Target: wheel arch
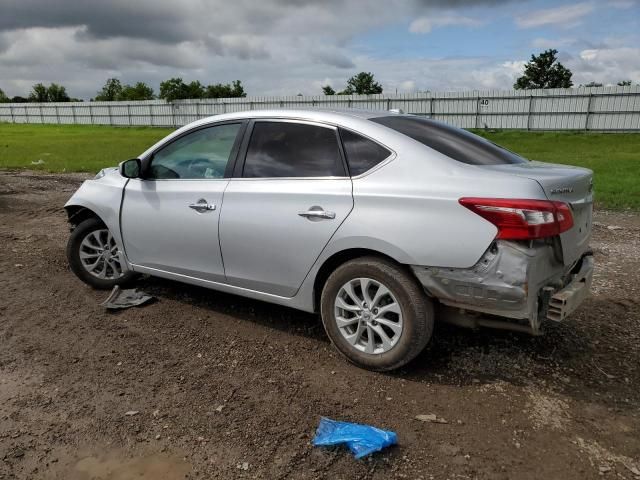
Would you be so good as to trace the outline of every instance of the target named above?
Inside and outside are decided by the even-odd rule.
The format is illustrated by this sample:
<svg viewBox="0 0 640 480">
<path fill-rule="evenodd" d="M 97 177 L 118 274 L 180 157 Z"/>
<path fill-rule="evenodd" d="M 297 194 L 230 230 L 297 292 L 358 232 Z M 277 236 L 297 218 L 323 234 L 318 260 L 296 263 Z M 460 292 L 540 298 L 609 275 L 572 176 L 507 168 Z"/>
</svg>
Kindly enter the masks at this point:
<svg viewBox="0 0 640 480">
<path fill-rule="evenodd" d="M 94 211 L 86 206 L 80 205 L 65 205 L 64 208 L 67 214 L 67 219 L 72 228 L 72 229 L 76 227 L 81 223 L 86 220 L 90 218 L 95 218 L 99 220 L 104 224 L 105 224 L 104 220 Z"/>
<path fill-rule="evenodd" d="M 324 260 L 317 272 L 314 279 L 313 290 L 313 307 L 316 312 L 320 310 L 320 302 L 322 291 L 327 280 L 333 271 L 345 263 L 352 260 L 363 257 L 376 257 L 390 261 L 406 270 L 409 275 L 415 277 L 413 271 L 404 263 L 390 255 L 374 249 L 355 247 L 345 249 L 334 253 Z"/>
</svg>

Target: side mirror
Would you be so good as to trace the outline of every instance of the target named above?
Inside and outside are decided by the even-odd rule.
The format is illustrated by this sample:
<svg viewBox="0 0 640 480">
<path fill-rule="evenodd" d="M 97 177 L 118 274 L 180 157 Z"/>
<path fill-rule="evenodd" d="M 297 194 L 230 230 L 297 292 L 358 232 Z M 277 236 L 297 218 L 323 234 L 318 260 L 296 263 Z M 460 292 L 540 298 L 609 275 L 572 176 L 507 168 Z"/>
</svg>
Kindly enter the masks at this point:
<svg viewBox="0 0 640 480">
<path fill-rule="evenodd" d="M 137 158 L 124 161 L 119 164 L 119 171 L 122 176 L 126 178 L 139 178 L 141 171 L 141 161 Z"/>
</svg>

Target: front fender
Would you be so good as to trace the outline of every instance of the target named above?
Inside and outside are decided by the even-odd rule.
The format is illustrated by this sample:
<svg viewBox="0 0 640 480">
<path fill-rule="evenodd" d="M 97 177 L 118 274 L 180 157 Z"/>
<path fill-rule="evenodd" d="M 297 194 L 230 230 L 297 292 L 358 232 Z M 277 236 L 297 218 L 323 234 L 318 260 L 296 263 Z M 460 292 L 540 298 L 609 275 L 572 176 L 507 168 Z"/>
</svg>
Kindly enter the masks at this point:
<svg viewBox="0 0 640 480">
<path fill-rule="evenodd" d="M 89 180 L 85 181 L 66 203 L 63 207 L 67 210 L 74 207 L 86 208 L 95 214 L 107 227 L 113 236 L 119 250 L 124 253 L 124 258 L 126 265 L 130 264 L 126 258 L 126 253 L 120 227 L 120 212 L 124 190 L 127 180 L 119 175 L 107 175 L 97 180 Z"/>
</svg>

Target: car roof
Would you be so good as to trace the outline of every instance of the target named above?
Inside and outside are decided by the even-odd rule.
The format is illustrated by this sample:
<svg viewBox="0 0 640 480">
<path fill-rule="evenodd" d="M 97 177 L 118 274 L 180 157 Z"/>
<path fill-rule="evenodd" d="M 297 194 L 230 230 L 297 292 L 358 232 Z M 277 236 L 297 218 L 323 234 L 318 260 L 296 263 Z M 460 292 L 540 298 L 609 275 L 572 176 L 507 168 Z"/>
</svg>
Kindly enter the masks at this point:
<svg viewBox="0 0 640 480">
<path fill-rule="evenodd" d="M 145 157 L 163 144 L 187 131 L 220 122 L 249 119 L 255 119 L 266 118 L 271 119 L 298 120 L 330 124 L 349 128 L 374 138 L 378 138 L 375 132 L 385 132 L 389 135 L 400 137 L 405 141 L 407 137 L 376 123 L 367 120 L 378 117 L 402 115 L 394 112 L 375 110 L 351 109 L 335 109 L 315 108 L 313 109 L 273 109 L 242 111 L 220 114 L 199 119 L 180 128 L 145 151 L 140 157 Z M 393 150 L 393 144 L 382 143 Z"/>
<path fill-rule="evenodd" d="M 358 109 L 338 109 L 314 108 L 312 109 L 271 109 L 234 112 L 216 115 L 204 118 L 200 120 L 203 123 L 209 123 L 213 121 L 252 118 L 280 118 L 303 119 L 312 121 L 333 122 L 338 123 L 342 120 L 357 118 L 362 119 L 367 119 L 391 115 L 397 115 L 397 113 L 387 111 Z"/>
</svg>

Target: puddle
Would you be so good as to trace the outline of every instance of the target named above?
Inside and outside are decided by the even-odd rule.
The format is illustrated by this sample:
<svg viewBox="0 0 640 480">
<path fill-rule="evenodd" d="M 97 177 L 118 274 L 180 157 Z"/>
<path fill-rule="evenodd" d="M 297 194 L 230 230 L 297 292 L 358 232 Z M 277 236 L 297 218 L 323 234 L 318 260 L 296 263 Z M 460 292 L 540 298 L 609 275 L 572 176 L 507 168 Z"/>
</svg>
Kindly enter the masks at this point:
<svg viewBox="0 0 640 480">
<path fill-rule="evenodd" d="M 77 462 L 73 469 L 73 480 L 183 480 L 191 470 L 191 466 L 180 458 L 167 456 L 153 455 L 144 457 L 131 459 L 87 457 Z"/>
</svg>

